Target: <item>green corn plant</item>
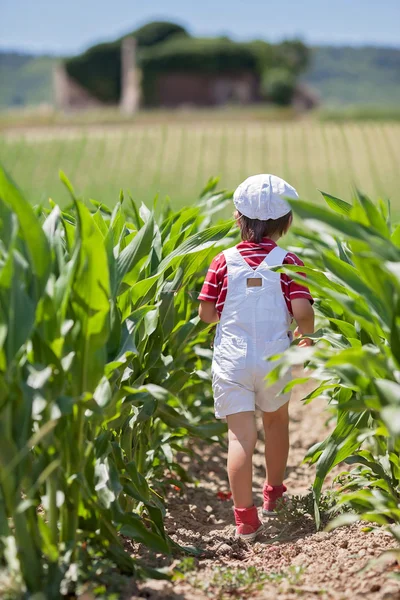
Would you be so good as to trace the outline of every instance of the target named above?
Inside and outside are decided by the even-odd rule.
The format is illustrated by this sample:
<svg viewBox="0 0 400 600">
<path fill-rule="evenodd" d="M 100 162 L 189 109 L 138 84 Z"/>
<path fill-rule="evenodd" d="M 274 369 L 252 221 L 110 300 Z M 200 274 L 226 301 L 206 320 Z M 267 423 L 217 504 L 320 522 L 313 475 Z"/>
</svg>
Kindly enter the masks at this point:
<svg viewBox="0 0 400 600">
<path fill-rule="evenodd" d="M 355 466 L 343 479 L 341 502 L 366 519 L 389 526 L 394 534 L 397 530 L 395 524 L 400 522 L 400 472 L 399 468 L 400 430 L 400 226 L 391 224 L 390 205 L 382 202 L 375 204 L 360 192 L 351 204 L 324 193 L 328 208 L 298 201 L 292 203 L 293 211 L 303 219 L 304 228 L 295 230 L 296 243 L 307 260 L 305 271 L 309 284 L 315 295 L 320 328 L 313 337 L 315 345 L 304 350 L 294 347 L 289 350 L 282 365 L 271 375 L 274 381 L 282 371 L 304 360 L 319 386 L 305 399 L 305 403 L 324 395 L 334 412 L 336 427 L 326 439 L 310 448 L 305 461 L 316 464 L 316 477 L 313 485 L 316 521 L 319 527 L 318 503 L 325 477 L 334 467 L 343 461 Z M 299 277 L 289 268 L 284 269 L 295 278 Z M 353 515 L 344 519 L 358 518 Z"/>
<path fill-rule="evenodd" d="M 113 560 L 122 571 L 140 575 L 146 572 L 124 549 L 123 536 L 138 541 L 154 551 L 169 554 L 175 547 L 163 528 L 164 505 L 157 483 L 167 471 L 179 478 L 184 474 L 174 460 L 174 452 L 184 447 L 183 438 L 190 434 L 210 439 L 224 432 L 224 425 L 208 421 L 210 390 L 206 371 L 210 357 L 200 350 L 209 333 L 196 315 L 196 299 L 187 292 L 187 282 L 198 282 L 217 245 L 229 243 L 230 221 L 210 226 L 210 217 L 228 201 L 230 194 L 215 192 L 215 179 L 205 188 L 198 206 L 174 212 L 168 204 L 149 210 L 121 197 L 113 209 L 92 201 L 91 210 L 78 198 L 66 177 L 60 174 L 71 195 L 72 204 L 63 209 L 51 201 L 51 208 L 32 208 L 2 170 L 0 174 L 0 520 L 1 556 L 30 595 L 41 591 L 49 598 L 59 598 L 69 566 L 87 562 L 88 545 Z"/>
</svg>

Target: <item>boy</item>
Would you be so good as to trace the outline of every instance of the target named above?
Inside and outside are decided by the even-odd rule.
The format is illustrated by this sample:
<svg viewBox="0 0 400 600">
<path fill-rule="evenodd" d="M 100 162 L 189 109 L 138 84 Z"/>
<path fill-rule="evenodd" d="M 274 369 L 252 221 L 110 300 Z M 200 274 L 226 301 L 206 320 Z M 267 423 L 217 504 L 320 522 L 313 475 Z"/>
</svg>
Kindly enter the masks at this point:
<svg viewBox="0 0 400 600">
<path fill-rule="evenodd" d="M 287 491 L 283 483 L 289 450 L 288 427 L 288 408 L 289 394 L 278 396 L 278 392 L 288 382 L 289 377 L 270 387 L 266 387 L 265 376 L 276 364 L 265 359 L 282 352 L 289 347 L 291 338 L 289 328 L 293 317 L 298 325 L 295 333 L 303 337 L 299 345 L 308 345 L 312 343 L 306 336 L 314 332 L 314 315 L 311 295 L 307 287 L 294 282 L 287 275 L 274 272 L 271 267 L 286 264 L 304 265 L 297 256 L 280 248 L 276 243 L 290 228 L 292 221 L 291 209 L 284 197 L 299 198 L 296 190 L 279 177 L 264 174 L 249 177 L 234 192 L 235 217 L 241 232 L 242 242 L 218 255 L 212 262 L 200 294 L 199 317 L 207 323 L 218 323 L 214 346 L 212 370 L 216 418 L 226 418 L 228 425 L 228 474 L 234 505 L 236 536 L 248 541 L 253 541 L 262 527 L 252 496 L 252 459 L 257 437 L 254 414 L 256 407 L 262 411 L 266 442 L 265 453 L 267 477 L 263 491 L 263 514 L 273 515 L 278 500 Z"/>
</svg>

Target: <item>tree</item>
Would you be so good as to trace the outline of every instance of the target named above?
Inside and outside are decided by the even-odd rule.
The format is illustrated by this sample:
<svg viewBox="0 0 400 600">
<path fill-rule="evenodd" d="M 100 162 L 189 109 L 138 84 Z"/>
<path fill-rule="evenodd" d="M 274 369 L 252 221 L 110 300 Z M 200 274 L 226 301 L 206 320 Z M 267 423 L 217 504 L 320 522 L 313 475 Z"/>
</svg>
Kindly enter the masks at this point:
<svg viewBox="0 0 400 600">
<path fill-rule="evenodd" d="M 285 66 L 293 74 L 297 75 L 304 71 L 308 67 L 310 60 L 310 50 L 304 43 L 299 40 L 295 40 L 291 41 L 286 41 L 280 44 L 276 47 L 277 63 Z"/>
<path fill-rule="evenodd" d="M 275 68 L 265 71 L 262 81 L 261 87 L 264 98 L 269 101 L 284 106 L 288 105 L 291 103 L 296 87 L 296 77 L 289 70 L 282 68 Z"/>
</svg>

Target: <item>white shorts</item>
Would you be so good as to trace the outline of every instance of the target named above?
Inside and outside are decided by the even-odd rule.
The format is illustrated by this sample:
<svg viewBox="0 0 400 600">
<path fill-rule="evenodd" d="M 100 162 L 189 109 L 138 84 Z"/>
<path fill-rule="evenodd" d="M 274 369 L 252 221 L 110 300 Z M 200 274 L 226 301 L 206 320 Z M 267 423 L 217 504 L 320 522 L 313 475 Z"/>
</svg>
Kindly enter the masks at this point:
<svg viewBox="0 0 400 600">
<path fill-rule="evenodd" d="M 250 382 L 240 383 L 224 377 L 214 372 L 212 382 L 214 398 L 215 416 L 219 419 L 223 419 L 230 415 L 248 411 L 254 411 L 258 409 L 264 412 L 274 412 L 289 401 L 291 393 L 289 392 L 282 395 L 278 395 L 281 390 L 291 381 L 292 377 L 290 372 L 283 378 L 268 388 L 265 379 L 265 374 L 258 378 L 253 378 L 253 382 L 249 385 Z"/>
</svg>

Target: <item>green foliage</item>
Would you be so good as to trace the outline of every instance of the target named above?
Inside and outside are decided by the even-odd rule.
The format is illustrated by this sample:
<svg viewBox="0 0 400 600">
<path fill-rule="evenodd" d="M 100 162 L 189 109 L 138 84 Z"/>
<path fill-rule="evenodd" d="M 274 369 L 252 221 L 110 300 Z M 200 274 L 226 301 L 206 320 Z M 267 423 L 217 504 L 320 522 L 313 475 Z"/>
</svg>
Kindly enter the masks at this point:
<svg viewBox="0 0 400 600">
<path fill-rule="evenodd" d="M 297 75 L 305 71 L 309 65 L 311 56 L 310 50 L 301 40 L 287 40 L 277 45 L 276 49 L 277 63 L 291 72 L 292 74 Z"/>
<path fill-rule="evenodd" d="M 306 70 L 309 64 L 310 54 L 309 48 L 302 42 L 297 40 L 287 41 L 277 44 L 271 44 L 262 40 L 256 40 L 249 43 L 249 45 L 255 53 L 258 59 L 258 69 L 260 73 L 273 68 L 279 68 L 284 69 L 291 73 L 293 76 L 297 75 Z"/>
<path fill-rule="evenodd" d="M 251 588 L 252 590 L 263 590 L 263 583 L 268 582 L 279 583 L 286 581 L 291 585 L 298 585 L 304 572 L 304 567 L 297 566 L 291 566 L 287 569 L 277 572 L 265 572 L 254 566 L 241 569 L 233 569 L 229 567 L 216 567 L 212 577 L 208 585 L 218 590 L 220 594 L 233 593 L 239 589 L 249 592 Z"/>
<path fill-rule="evenodd" d="M 121 92 L 121 41 L 116 42 L 100 44 L 89 49 L 80 56 L 71 58 L 65 61 L 65 67 L 68 75 L 91 93 L 93 93 L 97 99 L 107 104 L 117 103 L 119 101 Z"/>
<path fill-rule="evenodd" d="M 309 285 L 317 297 L 317 308 L 321 327 L 314 336 L 315 344 L 312 348 L 290 350 L 286 358 L 286 366 L 276 370 L 273 379 L 292 362 L 298 364 L 302 354 L 319 385 L 308 397 L 308 402 L 320 395 L 325 396 L 336 413 L 336 426 L 327 439 L 310 448 L 306 460 L 316 464 L 316 476 L 313 487 L 317 523 L 319 523 L 319 501 L 324 480 L 333 467 L 344 461 L 351 465 L 357 465 L 348 475 L 349 479 L 342 487 L 341 502 L 360 514 L 362 519 L 387 525 L 394 531 L 392 524 L 400 522 L 400 472 L 399 468 L 400 436 L 400 252 L 399 227 L 392 223 L 389 205 L 381 201 L 376 204 L 359 192 L 353 204 L 349 204 L 330 195 L 323 194 L 329 209 L 298 201 L 292 203 L 293 210 L 309 229 L 297 230 L 297 237 L 307 249 L 309 260 L 313 267 L 305 267 Z"/>
<path fill-rule="evenodd" d="M 254 53 L 257 58 L 257 69 L 259 73 L 261 73 L 268 68 L 272 68 L 276 62 L 276 50 L 277 46 L 262 40 L 255 40 L 248 43 L 248 46 L 252 49 Z"/>
<path fill-rule="evenodd" d="M 165 471 L 179 484 L 184 473 L 173 457 L 188 434 L 210 439 L 224 431 L 224 425 L 209 421 L 211 393 L 206 374 L 211 354 L 198 349 L 207 341 L 207 327 L 198 320 L 196 299 L 187 294 L 187 282 L 196 282 L 215 251 L 214 246 L 226 242 L 232 222 L 223 222 L 210 228 L 210 215 L 228 199 L 230 194 L 214 193 L 216 181 L 210 182 L 198 207 L 173 212 L 167 203 L 155 213 L 129 200 L 123 210 L 123 197 L 112 210 L 94 201 L 91 211 L 76 195 L 65 175 L 60 175 L 72 197 L 72 204 L 63 210 L 51 201 L 51 209 L 32 208 L 2 170 L 0 176 L 0 555 L 15 578 L 22 581 L 30 595 L 40 591 L 52 598 L 75 591 L 67 566 L 77 563 L 80 574 L 94 555 L 99 562 L 112 560 L 122 573 L 140 575 L 146 572 L 125 550 L 122 535 L 145 545 L 154 552 L 169 554 L 174 546 L 164 531 L 162 492 L 168 484 Z"/>
<path fill-rule="evenodd" d="M 147 70 L 162 72 L 197 72 L 216 73 L 248 71 L 256 72 L 257 62 L 255 54 L 249 45 L 234 42 L 228 39 L 214 38 L 192 38 L 176 37 L 166 42 L 141 53 L 140 58 L 140 65 L 146 74 Z"/>
<path fill-rule="evenodd" d="M 174 23 L 168 22 L 149 22 L 132 33 L 135 38 L 139 48 L 152 46 L 165 41 L 170 38 L 177 35 L 184 37 L 189 37 L 189 35 L 185 28 Z"/>
<path fill-rule="evenodd" d="M 199 589 L 216 598 L 222 600 L 228 596 L 232 595 L 240 597 L 250 597 L 264 588 L 265 583 L 272 583 L 278 585 L 284 582 L 292 586 L 298 585 L 300 582 L 304 573 L 304 567 L 297 565 L 293 565 L 287 568 L 277 572 L 267 572 L 253 566 L 242 568 L 234 568 L 222 566 L 216 566 L 209 578 L 201 579 L 195 574 L 191 572 L 194 563 L 186 563 L 178 566 L 175 572 L 175 579 L 184 578 L 195 588 Z"/>
<path fill-rule="evenodd" d="M 314 510 L 314 495 L 311 489 L 306 495 L 291 495 L 287 502 L 279 502 L 276 512 L 276 521 L 279 523 L 283 536 L 288 528 L 293 526 L 306 528 L 309 524 L 314 522 L 315 515 Z M 327 490 L 320 495 L 319 502 L 319 511 L 321 523 L 324 526 L 336 516 L 343 512 L 343 507 L 339 505 L 338 492 L 331 490 Z"/>
<path fill-rule="evenodd" d="M 282 106 L 287 106 L 291 104 L 296 87 L 296 82 L 295 78 L 291 72 L 285 69 L 279 68 L 272 68 L 265 72 L 262 79 L 262 91 L 265 99 Z"/>
</svg>

